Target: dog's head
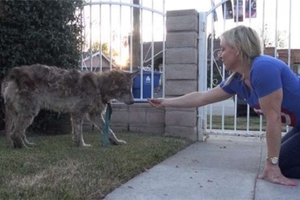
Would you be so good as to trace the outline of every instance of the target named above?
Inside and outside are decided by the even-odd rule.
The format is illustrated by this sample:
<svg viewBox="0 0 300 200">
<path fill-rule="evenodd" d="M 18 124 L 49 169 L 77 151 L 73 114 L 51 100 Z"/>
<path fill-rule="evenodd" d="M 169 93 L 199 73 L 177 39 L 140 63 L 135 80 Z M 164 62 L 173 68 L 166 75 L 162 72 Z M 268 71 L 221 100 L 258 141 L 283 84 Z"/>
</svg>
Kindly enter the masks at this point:
<svg viewBox="0 0 300 200">
<path fill-rule="evenodd" d="M 132 92 L 133 80 L 135 76 L 139 73 L 139 71 L 131 72 L 124 71 L 120 70 L 114 70 L 106 72 L 106 76 L 104 85 L 105 89 L 102 85 L 102 89 L 104 89 L 104 95 L 107 100 L 115 99 L 119 101 L 123 102 L 128 105 L 133 104 L 134 102 L 134 98 Z"/>
</svg>

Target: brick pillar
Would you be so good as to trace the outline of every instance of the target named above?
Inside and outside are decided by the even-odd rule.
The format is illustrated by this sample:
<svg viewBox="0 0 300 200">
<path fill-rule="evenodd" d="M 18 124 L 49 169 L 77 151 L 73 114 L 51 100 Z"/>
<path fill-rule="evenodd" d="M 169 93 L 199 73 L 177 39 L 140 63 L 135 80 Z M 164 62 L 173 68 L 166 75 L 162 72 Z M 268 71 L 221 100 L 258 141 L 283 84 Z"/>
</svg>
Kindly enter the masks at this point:
<svg viewBox="0 0 300 200">
<path fill-rule="evenodd" d="M 168 11 L 166 25 L 167 23 L 166 47 L 165 64 L 165 97 L 175 97 L 183 95 L 190 92 L 197 91 L 198 87 L 198 39 L 198 12 L 195 10 L 181 10 L 177 11 Z M 177 136 L 197 140 L 197 108 L 182 109 L 174 108 L 166 108 L 165 119 L 165 135 Z"/>
</svg>

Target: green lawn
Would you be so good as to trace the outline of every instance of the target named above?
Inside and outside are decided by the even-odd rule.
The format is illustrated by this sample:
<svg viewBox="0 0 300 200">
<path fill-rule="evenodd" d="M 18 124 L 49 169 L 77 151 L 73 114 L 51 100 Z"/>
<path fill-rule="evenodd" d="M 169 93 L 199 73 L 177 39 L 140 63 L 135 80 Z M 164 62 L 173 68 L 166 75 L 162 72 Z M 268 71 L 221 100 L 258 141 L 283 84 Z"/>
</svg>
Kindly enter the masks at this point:
<svg viewBox="0 0 300 200">
<path fill-rule="evenodd" d="M 260 117 L 250 117 L 249 120 L 249 130 L 254 131 L 258 131 L 260 127 Z M 224 116 L 224 129 L 233 130 L 234 128 L 234 116 Z M 247 117 L 238 117 L 236 122 L 236 126 L 237 130 L 246 130 L 247 126 Z M 222 125 L 222 116 L 212 116 L 212 129 L 221 129 Z M 265 130 L 265 119 L 263 116 L 262 121 L 262 130 Z M 207 124 L 209 127 L 210 121 L 210 116 L 208 116 L 207 119 Z"/>
<path fill-rule="evenodd" d="M 26 149 L 13 149 L 7 142 L 5 137 L 0 136 L 0 157 L 1 161 L 0 176 L 0 200 L 13 199 L 46 199 L 68 199 L 72 200 L 77 199 L 102 199 L 106 194 L 130 179 L 160 162 L 191 144 L 191 142 L 186 140 L 176 138 L 155 136 L 151 136 L 143 134 L 127 133 L 118 134 L 119 138 L 124 139 L 129 144 L 120 146 L 113 146 L 103 147 L 100 134 L 97 132 L 84 134 L 86 143 L 92 144 L 92 147 L 77 148 L 73 145 L 70 135 L 42 136 L 29 137 L 29 140 L 36 142 L 36 146 Z"/>
</svg>

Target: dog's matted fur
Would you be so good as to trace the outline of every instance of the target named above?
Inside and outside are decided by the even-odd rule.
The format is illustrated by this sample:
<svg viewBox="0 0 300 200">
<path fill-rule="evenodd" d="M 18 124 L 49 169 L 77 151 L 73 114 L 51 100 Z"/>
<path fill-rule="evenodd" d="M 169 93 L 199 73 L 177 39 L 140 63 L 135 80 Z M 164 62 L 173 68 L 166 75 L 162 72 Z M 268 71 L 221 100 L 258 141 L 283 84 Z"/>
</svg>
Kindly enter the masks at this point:
<svg viewBox="0 0 300 200">
<path fill-rule="evenodd" d="M 82 124 L 85 116 L 101 130 L 104 124 L 103 115 L 108 102 L 115 99 L 129 105 L 134 103 L 134 99 L 131 91 L 133 79 L 138 72 L 131 73 L 118 70 L 114 70 L 101 73 L 88 71 L 68 70 L 37 64 L 35 65 L 15 67 L 8 74 L 3 81 L 1 91 L 5 104 L 6 132 L 7 136 L 12 142 L 14 147 L 21 148 L 31 144 L 26 138 L 25 132 L 28 127 L 33 121 L 34 117 L 38 114 L 41 109 L 46 109 L 58 112 L 66 112 L 70 113 L 71 119 L 73 139 L 76 145 L 81 146 L 90 146 L 84 143 L 82 132 Z M 127 143 L 117 138 L 112 130 L 109 130 L 109 138 L 112 143 L 116 144 Z"/>
</svg>

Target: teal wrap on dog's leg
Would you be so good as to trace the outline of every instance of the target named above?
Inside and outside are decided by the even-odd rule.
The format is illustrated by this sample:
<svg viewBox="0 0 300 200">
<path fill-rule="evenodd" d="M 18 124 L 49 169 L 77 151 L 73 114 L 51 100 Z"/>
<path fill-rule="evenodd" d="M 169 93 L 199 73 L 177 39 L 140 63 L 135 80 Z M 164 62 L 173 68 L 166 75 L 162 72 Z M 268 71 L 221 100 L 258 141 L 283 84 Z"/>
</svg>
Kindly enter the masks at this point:
<svg viewBox="0 0 300 200">
<path fill-rule="evenodd" d="M 107 106 L 105 116 L 105 122 L 103 132 L 103 145 L 106 146 L 109 144 L 109 132 L 110 120 L 112 112 L 112 108 L 110 103 L 108 103 Z"/>
</svg>

